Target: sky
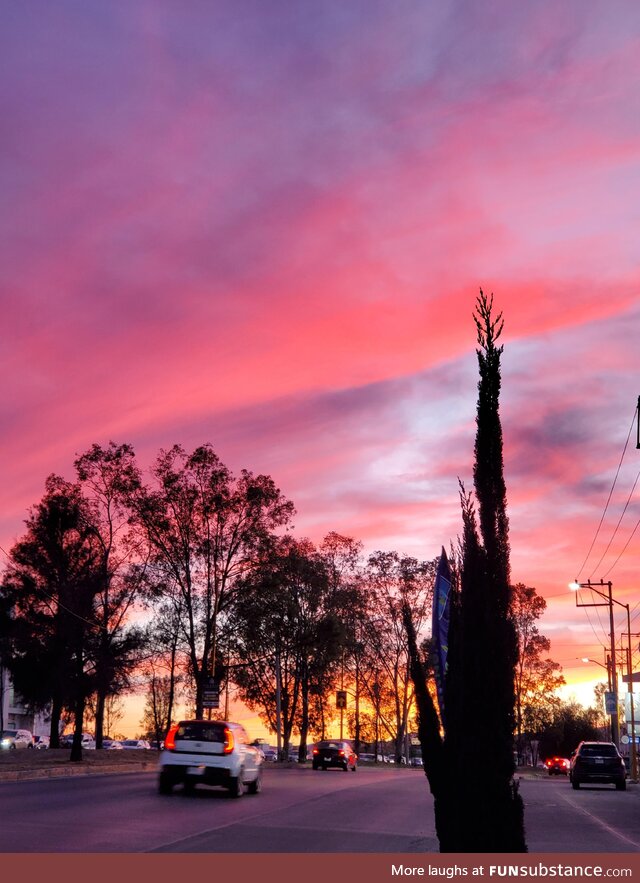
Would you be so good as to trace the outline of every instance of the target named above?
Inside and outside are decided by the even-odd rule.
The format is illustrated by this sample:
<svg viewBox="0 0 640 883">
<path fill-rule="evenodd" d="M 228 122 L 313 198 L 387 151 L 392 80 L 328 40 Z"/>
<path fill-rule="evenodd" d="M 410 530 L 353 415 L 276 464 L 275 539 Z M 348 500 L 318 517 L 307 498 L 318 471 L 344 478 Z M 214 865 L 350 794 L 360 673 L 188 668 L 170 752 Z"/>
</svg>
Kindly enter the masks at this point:
<svg viewBox="0 0 640 883">
<path fill-rule="evenodd" d="M 640 506 L 633 484 L 640 468 L 634 411 L 638 397 L 640 309 L 640 6 L 632 0 L 476 3 L 471 0 L 269 0 L 148 0 L 27 0 L 4 6 L 1 44 L 0 338 L 0 543 L 6 551 L 21 534 L 27 509 L 41 498 L 48 473 L 72 477 L 73 459 L 95 443 L 130 442 L 147 468 L 161 448 L 209 443 L 229 468 L 270 474 L 297 509 L 296 534 L 318 541 L 332 529 L 362 541 L 366 551 L 394 549 L 424 559 L 434 557 L 461 533 L 458 478 L 471 487 L 477 382 L 473 307 L 481 286 L 504 314 L 502 415 L 513 579 L 534 586 L 549 602 L 541 627 L 574 695 L 589 703 L 602 670 L 579 661 L 585 655 L 602 662 L 608 638 L 607 609 L 577 609 L 568 582 L 611 579 L 615 600 L 631 606 L 632 632 L 640 630 Z M 616 604 L 616 633 L 626 630 L 626 612 Z"/>
</svg>

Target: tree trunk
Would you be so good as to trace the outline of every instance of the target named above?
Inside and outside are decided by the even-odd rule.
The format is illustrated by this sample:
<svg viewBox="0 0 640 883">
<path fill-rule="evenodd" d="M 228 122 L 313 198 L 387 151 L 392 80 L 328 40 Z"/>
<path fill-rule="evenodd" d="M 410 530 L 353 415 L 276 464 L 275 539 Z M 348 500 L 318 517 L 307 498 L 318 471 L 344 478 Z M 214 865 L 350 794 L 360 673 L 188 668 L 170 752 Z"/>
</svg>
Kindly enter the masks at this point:
<svg viewBox="0 0 640 883">
<path fill-rule="evenodd" d="M 96 697 L 95 730 L 95 735 L 96 749 L 102 749 L 103 745 L 103 736 L 106 700 L 106 696 L 103 689 L 99 688 Z"/>
<path fill-rule="evenodd" d="M 63 707 L 63 703 L 57 696 L 52 699 L 51 711 L 50 730 L 50 748 L 54 749 L 60 747 L 60 722 L 62 715 Z"/>
</svg>

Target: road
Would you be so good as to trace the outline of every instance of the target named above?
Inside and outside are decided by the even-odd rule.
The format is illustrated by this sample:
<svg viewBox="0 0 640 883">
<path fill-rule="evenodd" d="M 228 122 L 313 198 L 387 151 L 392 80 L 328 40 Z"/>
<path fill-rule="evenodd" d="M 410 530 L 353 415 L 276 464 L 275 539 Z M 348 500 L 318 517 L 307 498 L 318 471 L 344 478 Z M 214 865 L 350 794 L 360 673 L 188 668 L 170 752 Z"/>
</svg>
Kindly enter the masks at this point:
<svg viewBox="0 0 640 883">
<path fill-rule="evenodd" d="M 156 794 L 154 773 L 104 775 L 0 784 L 0 852 L 72 852 L 383 853 L 437 853 L 432 801 L 423 775 L 418 771 L 360 768 L 357 772 L 268 769 L 262 794 L 232 800 L 222 790 L 202 789 L 189 798 L 178 789 L 168 798 Z M 602 786 L 572 791 L 565 778 L 544 778 L 520 783 L 526 809 L 527 838 L 530 852 L 640 852 L 640 786 L 633 786 L 624 793 Z"/>
</svg>

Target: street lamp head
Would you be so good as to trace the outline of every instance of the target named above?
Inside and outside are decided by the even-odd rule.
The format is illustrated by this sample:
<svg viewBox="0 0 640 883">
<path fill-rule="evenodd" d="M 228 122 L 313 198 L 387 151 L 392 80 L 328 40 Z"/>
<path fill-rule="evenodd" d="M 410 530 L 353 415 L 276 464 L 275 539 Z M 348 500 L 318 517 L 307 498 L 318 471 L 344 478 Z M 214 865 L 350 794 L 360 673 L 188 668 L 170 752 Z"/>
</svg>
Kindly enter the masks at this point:
<svg viewBox="0 0 640 883">
<path fill-rule="evenodd" d="M 582 662 L 587 663 L 591 662 L 590 658 L 586 657 L 582 657 L 581 660 Z"/>
<path fill-rule="evenodd" d="M 581 588 L 580 584 L 576 581 L 575 581 L 568 584 L 568 588 L 572 591 L 577 591 Z"/>
</svg>

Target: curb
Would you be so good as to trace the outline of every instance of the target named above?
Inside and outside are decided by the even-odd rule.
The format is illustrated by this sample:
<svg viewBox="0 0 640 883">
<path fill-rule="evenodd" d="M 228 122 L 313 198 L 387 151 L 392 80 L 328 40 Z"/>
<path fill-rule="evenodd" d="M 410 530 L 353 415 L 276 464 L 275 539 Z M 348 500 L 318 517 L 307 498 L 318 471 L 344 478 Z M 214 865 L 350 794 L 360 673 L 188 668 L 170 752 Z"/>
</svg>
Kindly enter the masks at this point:
<svg viewBox="0 0 640 883">
<path fill-rule="evenodd" d="M 155 769 L 158 764 L 151 762 L 143 762 L 139 764 L 122 766 L 106 765 L 93 765 L 84 767 L 77 765 L 60 766 L 38 769 L 29 769 L 5 771 L 0 772 L 0 782 L 13 782 L 53 778 L 85 776 L 95 774 L 120 774 L 144 772 Z"/>
</svg>

